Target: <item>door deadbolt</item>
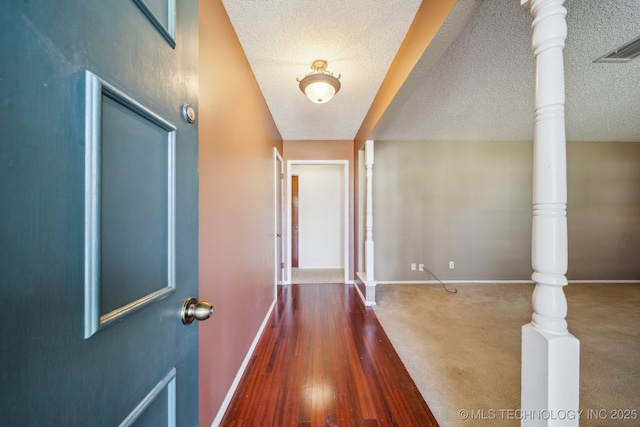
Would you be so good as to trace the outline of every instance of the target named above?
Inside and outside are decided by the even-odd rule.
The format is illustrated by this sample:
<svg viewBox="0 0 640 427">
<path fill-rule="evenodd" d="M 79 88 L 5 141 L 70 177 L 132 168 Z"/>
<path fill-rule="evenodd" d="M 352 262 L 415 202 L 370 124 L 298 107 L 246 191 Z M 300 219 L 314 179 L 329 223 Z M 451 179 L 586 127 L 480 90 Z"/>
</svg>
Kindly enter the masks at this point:
<svg viewBox="0 0 640 427">
<path fill-rule="evenodd" d="M 194 123 L 196 119 L 196 115 L 195 110 L 192 106 L 188 104 L 184 104 L 181 109 L 183 117 L 187 123 L 192 124 Z"/>
<path fill-rule="evenodd" d="M 183 306 L 181 315 L 183 324 L 187 325 L 192 323 L 195 320 L 202 321 L 210 318 L 213 312 L 213 306 L 209 302 L 203 301 L 199 302 L 195 297 L 188 297 Z"/>
</svg>

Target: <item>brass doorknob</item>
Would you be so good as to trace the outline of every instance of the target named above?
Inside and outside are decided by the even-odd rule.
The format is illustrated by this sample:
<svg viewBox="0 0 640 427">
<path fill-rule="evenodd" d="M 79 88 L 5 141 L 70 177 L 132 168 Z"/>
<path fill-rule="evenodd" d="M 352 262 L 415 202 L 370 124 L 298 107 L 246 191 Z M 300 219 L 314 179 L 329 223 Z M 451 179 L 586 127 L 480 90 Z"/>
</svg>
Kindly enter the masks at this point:
<svg viewBox="0 0 640 427">
<path fill-rule="evenodd" d="M 199 302 L 195 297 L 188 297 L 183 306 L 181 315 L 183 324 L 187 325 L 190 324 L 195 320 L 203 321 L 207 319 L 212 316 L 213 310 L 213 306 L 209 302 L 203 301 Z"/>
</svg>

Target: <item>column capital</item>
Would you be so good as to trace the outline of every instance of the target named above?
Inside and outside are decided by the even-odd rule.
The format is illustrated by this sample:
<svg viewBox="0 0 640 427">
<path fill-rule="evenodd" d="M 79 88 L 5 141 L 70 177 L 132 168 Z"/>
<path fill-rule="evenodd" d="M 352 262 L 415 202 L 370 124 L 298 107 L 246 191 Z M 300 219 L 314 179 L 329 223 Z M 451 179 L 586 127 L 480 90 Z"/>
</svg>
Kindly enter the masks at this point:
<svg viewBox="0 0 640 427">
<path fill-rule="evenodd" d="M 567 11 L 563 6 L 565 0 L 530 0 L 529 6 L 531 15 L 535 18 L 532 23 L 533 34 L 532 41 L 532 47 L 535 57 L 548 50 L 556 48 L 564 49 L 567 35 L 566 15 Z"/>
<path fill-rule="evenodd" d="M 539 4 L 545 2 L 551 2 L 563 4 L 566 0 L 520 0 L 521 6 L 529 8 L 532 7 L 532 3 L 537 3 Z"/>
<path fill-rule="evenodd" d="M 372 140 L 367 140 L 365 143 L 365 162 L 366 166 L 373 165 L 374 161 L 374 141 Z"/>
</svg>

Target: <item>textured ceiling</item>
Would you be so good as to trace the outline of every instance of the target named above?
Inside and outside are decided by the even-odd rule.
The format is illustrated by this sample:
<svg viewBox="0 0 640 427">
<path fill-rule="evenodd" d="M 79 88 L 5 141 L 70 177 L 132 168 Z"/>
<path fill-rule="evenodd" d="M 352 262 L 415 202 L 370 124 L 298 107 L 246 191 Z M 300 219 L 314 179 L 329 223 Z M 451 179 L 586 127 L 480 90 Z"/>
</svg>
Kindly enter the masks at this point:
<svg viewBox="0 0 640 427">
<path fill-rule="evenodd" d="M 376 94 L 421 2 L 417 0 L 389 1 L 352 0 L 222 0 L 283 140 L 329 140 L 353 139 L 366 115 Z M 297 79 L 309 73 L 311 64 L 316 59 L 328 60 L 328 70 L 341 77 L 341 90 L 329 103 L 320 105 L 311 103 L 299 89 Z"/>
<path fill-rule="evenodd" d="M 420 3 L 416 1 L 327 0 L 323 2 L 303 0 L 223 0 L 235 29 L 283 139 L 354 139 Z M 533 136 L 534 61 L 530 47 L 532 17 L 518 0 L 459 0 L 446 21 L 370 135 L 369 140 L 531 140 Z M 566 0 L 568 35 L 565 49 L 566 117 L 567 140 L 640 141 L 640 58 L 625 64 L 593 64 L 594 60 L 632 39 L 640 36 L 640 0 Z M 295 79 L 309 72 L 309 63 L 318 58 L 329 60 L 329 70 L 341 75 L 342 89 L 330 103 L 317 105 L 307 100 L 299 90 Z"/>
</svg>

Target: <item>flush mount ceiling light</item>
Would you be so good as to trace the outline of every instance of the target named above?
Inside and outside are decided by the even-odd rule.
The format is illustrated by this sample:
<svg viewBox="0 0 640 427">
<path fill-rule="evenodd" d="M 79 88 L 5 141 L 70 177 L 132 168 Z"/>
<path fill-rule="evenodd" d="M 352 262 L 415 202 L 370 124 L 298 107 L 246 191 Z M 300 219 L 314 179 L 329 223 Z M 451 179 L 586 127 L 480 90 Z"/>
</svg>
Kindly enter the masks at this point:
<svg viewBox="0 0 640 427">
<path fill-rule="evenodd" d="M 341 75 L 336 78 L 331 72 L 327 71 L 327 61 L 323 60 L 315 60 L 311 66 L 312 72 L 301 79 L 298 78 L 300 90 L 313 102 L 319 104 L 328 102 L 340 89 L 341 85 L 339 79 Z"/>
</svg>

